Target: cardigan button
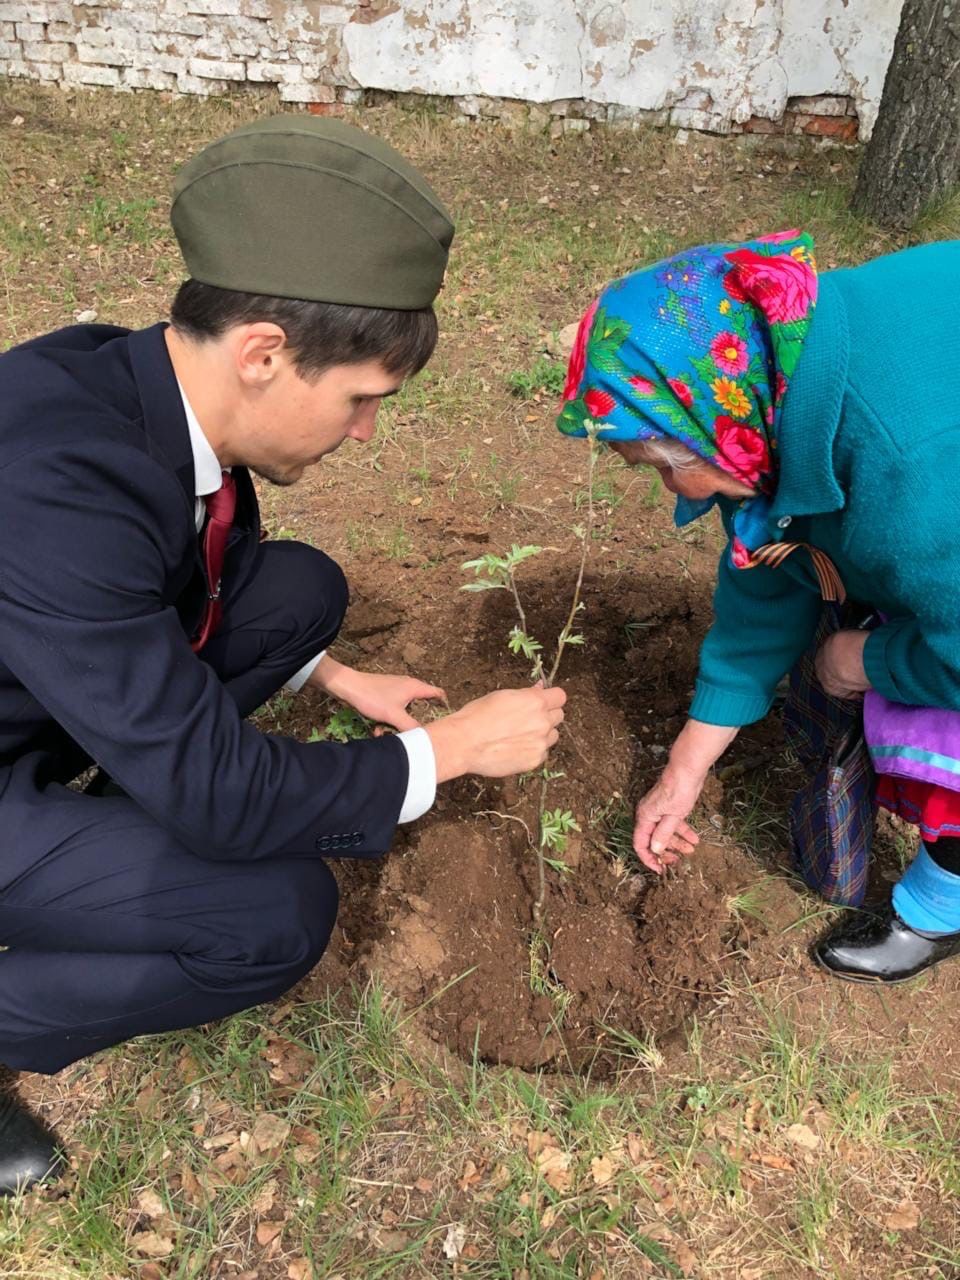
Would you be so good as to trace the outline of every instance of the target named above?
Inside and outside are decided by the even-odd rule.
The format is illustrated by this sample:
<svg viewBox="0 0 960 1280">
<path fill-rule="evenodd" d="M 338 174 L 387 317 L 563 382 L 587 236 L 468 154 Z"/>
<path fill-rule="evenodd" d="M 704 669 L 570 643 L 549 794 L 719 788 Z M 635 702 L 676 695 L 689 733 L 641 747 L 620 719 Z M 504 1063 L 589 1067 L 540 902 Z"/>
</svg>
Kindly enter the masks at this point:
<svg viewBox="0 0 960 1280">
<path fill-rule="evenodd" d="M 785 529 L 789 527 L 792 522 L 792 516 L 786 515 L 778 519 L 777 526 L 780 529 Z"/>
</svg>

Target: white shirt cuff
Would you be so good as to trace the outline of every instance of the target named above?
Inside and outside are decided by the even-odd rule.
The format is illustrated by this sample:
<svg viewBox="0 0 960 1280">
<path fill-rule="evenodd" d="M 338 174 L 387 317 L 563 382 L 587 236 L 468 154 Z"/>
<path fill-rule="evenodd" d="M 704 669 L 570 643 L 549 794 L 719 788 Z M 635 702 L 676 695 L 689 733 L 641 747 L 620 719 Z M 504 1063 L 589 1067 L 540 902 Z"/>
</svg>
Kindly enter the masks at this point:
<svg viewBox="0 0 960 1280">
<path fill-rule="evenodd" d="M 324 650 L 310 660 L 293 675 L 282 687 L 292 693 L 298 693 L 326 653 Z"/>
<path fill-rule="evenodd" d="M 419 727 L 399 733 L 398 737 L 407 752 L 409 771 L 406 795 L 398 820 L 399 824 L 411 822 L 419 818 L 432 807 L 436 794 L 436 764 L 431 740 L 425 728 Z"/>
</svg>

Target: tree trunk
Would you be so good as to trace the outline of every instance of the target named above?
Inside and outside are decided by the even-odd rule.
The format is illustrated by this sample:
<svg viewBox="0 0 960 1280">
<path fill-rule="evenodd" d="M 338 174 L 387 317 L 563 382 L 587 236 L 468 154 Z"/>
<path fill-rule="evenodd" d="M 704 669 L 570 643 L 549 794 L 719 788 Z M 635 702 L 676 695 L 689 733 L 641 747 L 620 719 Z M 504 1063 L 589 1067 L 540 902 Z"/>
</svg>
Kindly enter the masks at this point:
<svg viewBox="0 0 960 1280">
<path fill-rule="evenodd" d="M 852 203 L 854 210 L 891 229 L 911 226 L 924 206 L 960 184 L 960 0 L 905 0 L 891 62 L 887 73 L 877 123 L 862 161 Z"/>
</svg>

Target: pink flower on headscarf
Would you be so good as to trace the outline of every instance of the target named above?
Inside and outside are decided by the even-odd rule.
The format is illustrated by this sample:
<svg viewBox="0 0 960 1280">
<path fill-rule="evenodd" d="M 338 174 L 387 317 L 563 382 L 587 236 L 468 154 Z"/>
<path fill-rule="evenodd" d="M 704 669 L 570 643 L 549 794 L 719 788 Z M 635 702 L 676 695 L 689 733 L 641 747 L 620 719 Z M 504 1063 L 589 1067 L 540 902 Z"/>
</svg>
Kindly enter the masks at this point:
<svg viewBox="0 0 960 1280">
<path fill-rule="evenodd" d="M 781 243 L 787 241 L 798 239 L 802 233 L 799 229 L 793 229 L 789 230 L 771 233 L 755 237 L 757 242 L 766 243 Z"/>
<path fill-rule="evenodd" d="M 563 393 L 563 401 L 570 401 L 577 398 L 586 363 L 586 354 L 589 337 L 595 315 L 599 306 L 599 298 L 594 301 L 581 318 L 572 352 L 569 361 L 566 381 Z"/>
<path fill-rule="evenodd" d="M 641 376 L 634 376 L 629 379 L 630 384 L 640 396 L 648 396 L 653 395 L 656 391 L 656 385 L 650 380 Z"/>
<path fill-rule="evenodd" d="M 757 430 L 745 425 L 726 415 L 718 415 L 714 421 L 714 436 L 720 455 L 717 460 L 723 468 L 747 484 L 755 485 L 770 471 L 770 459 L 765 439 Z"/>
<path fill-rule="evenodd" d="M 771 324 L 784 323 L 804 319 L 812 309 L 817 297 L 817 277 L 809 264 L 789 254 L 768 257 L 745 247 L 723 255 L 734 267 L 724 278 L 724 286 L 728 294 L 737 301 L 750 301 L 760 309 Z"/>
<path fill-rule="evenodd" d="M 748 368 L 749 356 L 746 344 L 740 337 L 729 331 L 722 331 L 714 337 L 710 345 L 710 355 L 716 365 L 725 373 L 735 375 L 742 373 Z"/>
<path fill-rule="evenodd" d="M 592 388 L 585 393 L 584 399 L 589 415 L 593 418 L 601 418 L 606 416 L 614 409 L 616 402 L 613 396 L 602 390 Z"/>
<path fill-rule="evenodd" d="M 751 558 L 751 553 L 741 539 L 735 534 L 732 539 L 731 548 L 731 558 L 735 567 L 739 569 L 745 568 L 749 565 Z"/>
<path fill-rule="evenodd" d="M 673 378 L 667 379 L 667 384 L 684 407 L 688 409 L 693 405 L 693 394 L 691 389 L 688 384 L 681 379 Z"/>
</svg>

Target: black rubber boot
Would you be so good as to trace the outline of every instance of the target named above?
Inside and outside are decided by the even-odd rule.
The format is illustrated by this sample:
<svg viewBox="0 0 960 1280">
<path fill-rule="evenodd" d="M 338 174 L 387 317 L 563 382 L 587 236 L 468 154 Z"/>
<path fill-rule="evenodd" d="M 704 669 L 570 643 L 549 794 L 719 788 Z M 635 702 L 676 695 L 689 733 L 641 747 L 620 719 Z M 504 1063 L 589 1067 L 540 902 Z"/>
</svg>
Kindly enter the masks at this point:
<svg viewBox="0 0 960 1280">
<path fill-rule="evenodd" d="M 850 921 L 843 921 L 813 946 L 813 955 L 817 962 L 833 975 L 849 981 L 895 983 L 906 981 L 946 959 L 960 954 L 960 932 L 932 934 L 910 928 L 889 905 L 879 916 L 861 915 Z"/>
<path fill-rule="evenodd" d="M 0 1082 L 0 1195 L 9 1196 L 42 1180 L 55 1180 L 65 1162 L 65 1156 L 56 1139 L 28 1109 L 20 1102 L 11 1086 L 10 1076 L 4 1072 Z"/>
</svg>

